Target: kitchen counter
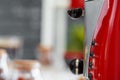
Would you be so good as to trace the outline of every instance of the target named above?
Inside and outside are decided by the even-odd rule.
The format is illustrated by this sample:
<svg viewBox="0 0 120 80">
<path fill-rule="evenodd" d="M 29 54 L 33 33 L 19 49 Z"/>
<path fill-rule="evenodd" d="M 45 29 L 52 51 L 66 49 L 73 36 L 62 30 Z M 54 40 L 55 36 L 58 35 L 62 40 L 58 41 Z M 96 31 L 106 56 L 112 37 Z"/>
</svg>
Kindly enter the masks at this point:
<svg viewBox="0 0 120 80">
<path fill-rule="evenodd" d="M 81 76 L 83 75 L 75 75 L 70 72 L 68 68 L 67 68 L 63 70 L 58 69 L 54 68 L 46 68 L 45 70 L 45 68 L 41 70 L 42 74 L 44 80 L 78 80 L 80 77 Z"/>
</svg>

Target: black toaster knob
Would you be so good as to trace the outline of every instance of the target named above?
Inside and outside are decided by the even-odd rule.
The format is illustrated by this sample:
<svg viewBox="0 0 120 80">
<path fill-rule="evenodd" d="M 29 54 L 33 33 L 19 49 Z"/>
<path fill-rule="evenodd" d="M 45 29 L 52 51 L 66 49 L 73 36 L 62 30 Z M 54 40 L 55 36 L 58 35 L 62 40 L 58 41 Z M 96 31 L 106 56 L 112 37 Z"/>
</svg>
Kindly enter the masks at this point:
<svg viewBox="0 0 120 80">
<path fill-rule="evenodd" d="M 73 18 L 78 18 L 82 16 L 82 9 L 81 8 L 77 8 L 75 9 L 71 9 L 67 11 L 68 15 Z"/>
<path fill-rule="evenodd" d="M 70 69 L 72 72 L 72 73 L 77 74 L 82 74 L 83 72 L 83 60 L 77 59 L 75 59 L 71 61 L 69 65 Z"/>
</svg>

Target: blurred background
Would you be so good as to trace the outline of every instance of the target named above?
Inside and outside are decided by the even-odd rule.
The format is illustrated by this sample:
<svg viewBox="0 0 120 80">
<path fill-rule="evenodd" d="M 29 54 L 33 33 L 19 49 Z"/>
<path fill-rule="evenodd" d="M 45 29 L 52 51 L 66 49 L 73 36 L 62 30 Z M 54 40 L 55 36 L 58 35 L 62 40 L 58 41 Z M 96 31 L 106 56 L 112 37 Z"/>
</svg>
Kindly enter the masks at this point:
<svg viewBox="0 0 120 80">
<path fill-rule="evenodd" d="M 54 7 L 53 18 L 50 9 L 47 9 L 50 11 L 42 10 L 42 1 L 45 5 L 44 1 L 40 0 L 11 0 L 13 1 L 7 0 L 0 0 L 0 47 L 6 48 L 18 48 L 22 49 L 21 52 L 21 58 L 30 59 L 36 59 L 36 57 L 35 55 L 37 46 L 39 46 L 40 42 L 48 46 L 51 45 L 51 46 L 56 44 L 58 40 L 57 39 L 57 38 L 64 42 L 65 44 L 61 43 L 65 46 L 64 48 L 68 51 L 73 51 L 77 52 L 81 51 L 82 53 L 83 49 L 84 29 L 83 30 L 84 24 L 84 17 L 82 17 L 78 20 L 74 20 L 70 19 L 70 18 L 65 11 L 66 10 L 69 3 L 67 4 L 61 5 L 62 3 L 57 5 L 57 3 L 52 3 L 55 8 Z M 47 36 L 49 37 L 45 39 L 50 39 L 45 41 L 44 43 L 43 37 L 41 37 L 41 32 L 42 30 L 42 34 L 46 36 L 50 32 L 49 28 L 53 29 L 51 30 L 53 32 Z M 51 13 L 51 18 L 52 21 L 48 21 L 50 20 L 50 17 L 48 17 L 47 18 L 45 22 L 44 15 L 46 18 L 46 12 L 47 14 L 47 16 L 50 16 Z M 45 29 L 40 27 L 48 27 L 45 32 Z M 62 39 L 58 37 L 64 36 L 66 36 Z M 43 12 L 43 17 L 41 11 L 45 12 L 45 15 Z M 53 38 L 53 41 L 51 41 L 51 38 Z M 60 16 L 59 18 L 59 15 L 63 15 L 62 16 Z M 58 34 L 58 33 L 62 33 L 63 34 Z M 44 6 L 43 4 L 43 8 L 44 10 Z M 42 22 L 44 23 L 42 24 L 40 23 Z M 61 27 L 61 31 L 60 28 L 57 27 Z M 63 18 L 60 18 L 62 17 L 63 16 Z M 48 24 L 49 26 L 46 25 Z M 52 27 L 50 26 L 53 25 Z M 9 49 L 7 50 L 10 51 Z M 42 26 L 40 25 L 44 25 Z M 58 28 L 59 30 L 57 30 Z M 43 21 L 42 20 L 43 18 Z M 49 25 L 50 24 L 52 25 Z M 64 40 L 66 41 L 63 41 Z"/>
<path fill-rule="evenodd" d="M 22 57 L 22 58 L 26 58 L 35 59 L 35 54 L 34 56 L 36 46 L 37 46 L 40 41 L 40 32 L 41 16 L 41 0 L 12 0 L 13 1 L 9 0 L 0 0 L 0 37 L 1 35 L 0 40 L 3 39 L 5 39 L 2 41 L 7 41 L 4 43 L 8 42 L 8 43 L 13 40 L 13 45 L 12 43 L 11 46 L 14 45 L 20 47 L 21 45 L 23 50 L 22 53 L 24 53 Z M 10 44 L 6 44 L 6 48 L 7 46 L 8 45 Z M 16 42 L 15 44 L 14 42 L 15 40 Z"/>
<path fill-rule="evenodd" d="M 83 59 L 84 43 L 84 16 L 83 16 L 79 19 L 75 20 L 71 19 L 69 15 L 68 17 L 67 11 L 71 5 L 71 1 L 69 0 L 58 0 L 60 1 L 54 0 L 0 0 L 0 48 L 5 49 L 6 49 L 9 56 L 11 60 L 18 59 L 25 59 L 38 60 L 43 67 L 41 69 L 45 80 L 49 80 L 52 74 L 55 75 L 54 73 L 58 72 L 59 76 L 55 78 L 56 79 L 55 80 L 59 80 L 58 77 L 66 76 L 68 78 L 63 77 L 63 80 L 75 80 L 74 77 L 76 78 L 76 76 L 69 71 L 69 67 L 70 61 L 76 58 L 81 59 Z M 74 76 L 72 77 L 74 78 L 69 78 L 70 75 Z M 55 79 L 51 79 L 52 80 L 54 80 Z"/>
</svg>

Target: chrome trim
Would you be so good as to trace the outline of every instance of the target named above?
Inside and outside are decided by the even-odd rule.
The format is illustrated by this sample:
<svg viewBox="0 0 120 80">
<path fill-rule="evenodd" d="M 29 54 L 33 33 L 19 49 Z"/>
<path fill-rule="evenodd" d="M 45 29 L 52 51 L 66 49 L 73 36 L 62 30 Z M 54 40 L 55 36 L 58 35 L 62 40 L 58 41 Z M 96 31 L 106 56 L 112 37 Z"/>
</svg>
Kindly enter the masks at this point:
<svg viewBox="0 0 120 80">
<path fill-rule="evenodd" d="M 85 0 L 85 2 L 93 1 L 95 0 Z"/>
<path fill-rule="evenodd" d="M 96 24 L 101 11 L 103 3 L 104 3 L 104 0 L 95 0 L 93 1 L 85 0 L 85 35 L 86 33 L 85 38 L 86 42 L 85 40 L 86 44 L 84 45 L 86 45 L 84 57 L 84 65 L 83 76 L 87 78 L 88 78 L 88 72 L 89 64 L 88 66 L 89 62 L 90 48 L 92 40 L 93 35 L 95 28 L 95 26 Z"/>
</svg>

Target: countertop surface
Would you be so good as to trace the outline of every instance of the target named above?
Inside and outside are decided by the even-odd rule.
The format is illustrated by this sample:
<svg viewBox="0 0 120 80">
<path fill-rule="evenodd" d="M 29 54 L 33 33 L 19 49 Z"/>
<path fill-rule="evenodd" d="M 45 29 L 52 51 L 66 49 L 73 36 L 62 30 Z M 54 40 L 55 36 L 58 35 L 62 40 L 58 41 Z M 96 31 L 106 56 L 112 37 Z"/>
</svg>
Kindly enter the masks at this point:
<svg viewBox="0 0 120 80">
<path fill-rule="evenodd" d="M 79 80 L 79 78 L 83 75 L 76 75 L 72 74 L 68 68 L 64 69 L 50 68 L 45 69 L 45 68 L 41 70 L 41 74 L 42 74 L 44 80 Z"/>
</svg>

